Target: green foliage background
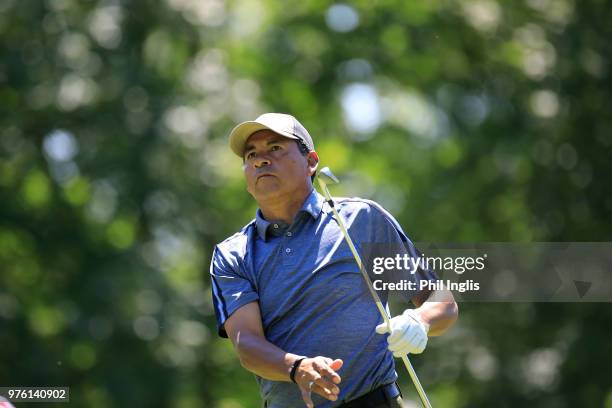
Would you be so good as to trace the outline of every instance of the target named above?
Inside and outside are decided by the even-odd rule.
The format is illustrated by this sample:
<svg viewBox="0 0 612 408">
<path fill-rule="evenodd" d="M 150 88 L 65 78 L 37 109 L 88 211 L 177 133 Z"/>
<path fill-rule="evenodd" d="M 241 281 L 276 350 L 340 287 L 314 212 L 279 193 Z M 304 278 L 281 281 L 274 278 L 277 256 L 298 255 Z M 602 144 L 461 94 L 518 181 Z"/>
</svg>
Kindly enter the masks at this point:
<svg viewBox="0 0 612 408">
<path fill-rule="evenodd" d="M 254 377 L 240 367 L 228 341 L 216 338 L 207 269 L 213 246 L 251 220 L 256 207 L 243 185 L 240 160 L 227 149 L 227 135 L 232 126 L 268 110 L 296 114 L 313 135 L 323 164 L 331 166 L 344 182 L 333 193 L 374 198 L 390 209 L 414 240 L 434 242 L 537 241 L 611 241 L 612 207 L 611 41 L 612 9 L 600 0 L 494 0 L 354 1 L 348 10 L 325 1 L 185 0 L 146 1 L 2 0 L 0 8 L 0 385 L 71 386 L 71 406 L 258 407 L 259 400 Z M 427 353 L 412 360 L 436 407 L 612 407 L 609 336 L 612 309 L 606 304 L 476 304 L 460 304 L 461 320 L 446 336 L 431 341 Z M 408 400 L 416 398 L 405 374 L 400 372 Z"/>
</svg>

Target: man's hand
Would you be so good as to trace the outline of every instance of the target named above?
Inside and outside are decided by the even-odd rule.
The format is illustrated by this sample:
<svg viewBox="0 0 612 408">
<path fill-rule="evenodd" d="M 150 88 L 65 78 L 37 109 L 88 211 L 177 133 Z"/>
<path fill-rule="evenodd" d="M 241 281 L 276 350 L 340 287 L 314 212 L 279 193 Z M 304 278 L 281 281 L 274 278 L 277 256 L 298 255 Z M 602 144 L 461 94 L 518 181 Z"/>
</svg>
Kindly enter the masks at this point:
<svg viewBox="0 0 612 408">
<path fill-rule="evenodd" d="M 302 397 L 308 408 L 314 407 L 311 397 L 311 393 L 316 393 L 332 401 L 337 400 L 340 389 L 335 385 L 340 383 L 341 377 L 335 372 L 341 368 L 343 361 L 339 359 L 333 360 L 327 357 L 317 356 L 318 357 L 304 359 L 300 364 L 297 370 L 294 378 L 301 391 Z"/>
<path fill-rule="evenodd" d="M 388 344 L 388 349 L 393 352 L 394 357 L 401 357 L 409 353 L 418 354 L 422 353 L 426 346 L 428 338 L 428 333 L 429 327 L 420 318 L 416 311 L 412 309 L 407 309 L 403 314 L 390 319 L 391 332 L 387 340 Z M 386 324 L 382 323 L 376 327 L 376 333 L 381 334 L 388 333 L 389 331 Z"/>
</svg>

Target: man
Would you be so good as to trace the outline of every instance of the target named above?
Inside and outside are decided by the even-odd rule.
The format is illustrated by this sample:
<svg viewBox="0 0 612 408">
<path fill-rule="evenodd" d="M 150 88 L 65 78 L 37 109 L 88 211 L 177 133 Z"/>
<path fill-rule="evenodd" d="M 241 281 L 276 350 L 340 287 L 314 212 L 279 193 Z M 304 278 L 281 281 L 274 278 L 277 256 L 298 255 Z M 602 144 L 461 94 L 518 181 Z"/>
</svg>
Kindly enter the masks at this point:
<svg viewBox="0 0 612 408">
<path fill-rule="evenodd" d="M 387 330 L 372 299 L 329 206 L 313 188 L 312 182 L 319 160 L 309 133 L 292 115 L 269 113 L 235 127 L 230 135 L 230 148 L 242 159 L 247 189 L 259 205 L 255 220 L 215 247 L 211 268 L 213 297 L 220 336 L 230 338 L 243 366 L 256 374 L 265 408 L 320 407 L 401 407 L 401 396 L 395 384 L 396 376 L 392 352 L 396 356 L 422 352 L 429 336 L 436 336 L 445 331 L 457 319 L 457 306 L 450 292 L 436 293 L 442 301 L 424 302 L 432 293 L 415 291 L 409 295 L 416 307 L 391 320 L 392 330 L 389 336 L 383 335 Z M 335 204 L 358 248 L 367 243 L 399 243 L 412 255 L 416 256 L 416 250 L 393 217 L 372 200 L 353 199 L 335 199 Z M 435 280 L 433 272 L 420 270 L 411 278 Z"/>
</svg>

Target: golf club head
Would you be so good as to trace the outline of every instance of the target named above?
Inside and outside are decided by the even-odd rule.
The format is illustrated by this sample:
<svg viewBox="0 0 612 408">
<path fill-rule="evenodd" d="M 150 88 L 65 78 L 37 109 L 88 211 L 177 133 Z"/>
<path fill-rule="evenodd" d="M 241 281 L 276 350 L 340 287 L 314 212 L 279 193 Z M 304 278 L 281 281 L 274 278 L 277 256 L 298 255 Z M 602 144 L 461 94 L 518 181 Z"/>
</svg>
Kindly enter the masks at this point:
<svg viewBox="0 0 612 408">
<path fill-rule="evenodd" d="M 322 179 L 325 183 L 330 184 L 337 184 L 340 182 L 337 178 L 328 167 L 323 167 L 318 171 L 317 176 L 318 178 Z"/>
</svg>

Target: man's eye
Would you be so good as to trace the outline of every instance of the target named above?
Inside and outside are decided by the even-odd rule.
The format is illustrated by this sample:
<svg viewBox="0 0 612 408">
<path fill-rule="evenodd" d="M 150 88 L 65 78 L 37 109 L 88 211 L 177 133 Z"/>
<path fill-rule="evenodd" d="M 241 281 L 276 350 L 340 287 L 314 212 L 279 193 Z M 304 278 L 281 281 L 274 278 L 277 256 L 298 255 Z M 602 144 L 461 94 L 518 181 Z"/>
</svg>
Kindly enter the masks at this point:
<svg viewBox="0 0 612 408">
<path fill-rule="evenodd" d="M 255 152 L 250 152 L 246 154 L 245 159 L 248 160 L 249 160 L 255 157 Z"/>
<path fill-rule="evenodd" d="M 272 151 L 280 150 L 281 148 L 281 146 L 279 145 L 272 145 L 270 149 Z"/>
</svg>

